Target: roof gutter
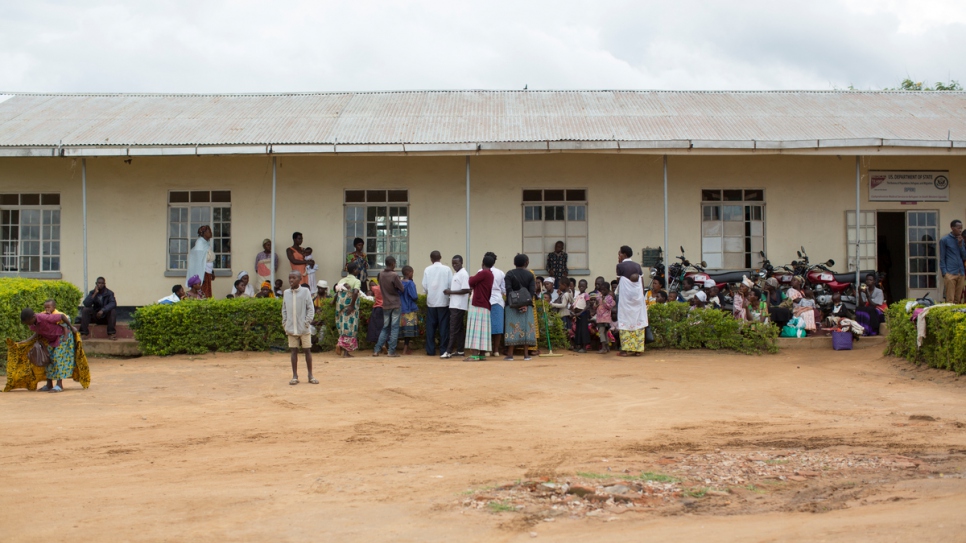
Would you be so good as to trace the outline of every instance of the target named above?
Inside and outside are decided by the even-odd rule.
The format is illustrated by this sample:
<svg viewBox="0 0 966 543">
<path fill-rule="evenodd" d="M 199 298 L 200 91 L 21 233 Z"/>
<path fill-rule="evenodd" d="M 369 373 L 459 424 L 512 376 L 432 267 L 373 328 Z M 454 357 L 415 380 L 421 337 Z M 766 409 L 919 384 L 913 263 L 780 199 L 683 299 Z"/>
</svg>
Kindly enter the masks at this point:
<svg viewBox="0 0 966 543">
<path fill-rule="evenodd" d="M 550 154 L 563 153 L 678 155 L 752 155 L 757 154 L 828 155 L 861 153 L 875 155 L 966 155 L 966 141 L 946 140 L 908 140 L 873 138 L 775 141 L 759 140 L 658 140 L 624 141 L 619 140 L 587 141 L 575 140 L 553 141 L 420 144 L 271 144 L 143 146 L 0 146 L 0 157 L 107 157 L 270 155 L 378 155 L 393 156 Z"/>
</svg>

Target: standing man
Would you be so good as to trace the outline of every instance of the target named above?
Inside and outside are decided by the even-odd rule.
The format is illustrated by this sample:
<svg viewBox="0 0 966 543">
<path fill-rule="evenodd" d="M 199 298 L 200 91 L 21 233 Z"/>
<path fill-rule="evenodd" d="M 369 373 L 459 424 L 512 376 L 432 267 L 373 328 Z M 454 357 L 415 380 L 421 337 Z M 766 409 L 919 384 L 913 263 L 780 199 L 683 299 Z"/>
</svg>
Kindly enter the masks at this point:
<svg viewBox="0 0 966 543">
<path fill-rule="evenodd" d="M 450 296 L 449 336 L 448 347 L 440 357 L 446 359 L 451 358 L 454 354 L 462 356 L 464 352 L 465 336 L 465 328 L 464 319 L 468 308 L 470 288 L 468 274 L 463 267 L 463 259 L 459 254 L 452 258 L 452 265 L 454 272 L 450 287 L 444 290 L 444 294 Z"/>
<path fill-rule="evenodd" d="M 556 241 L 554 252 L 547 254 L 546 269 L 548 273 L 554 280 L 554 287 L 558 286 L 560 278 L 570 275 L 567 265 L 568 256 L 564 249 L 564 241 Z"/>
<path fill-rule="evenodd" d="M 389 357 L 398 357 L 396 350 L 399 332 L 399 325 L 401 314 L 401 305 L 400 294 L 403 290 L 402 282 L 399 276 L 395 271 L 396 259 L 392 256 L 386 256 L 384 270 L 379 273 L 378 280 L 383 300 L 383 326 L 374 348 L 373 356 L 379 356 L 380 349 L 388 342 L 387 348 Z"/>
<path fill-rule="evenodd" d="M 484 267 L 487 258 L 492 257 L 493 264 L 491 264 L 490 271 L 493 276 L 493 282 L 489 301 L 490 303 L 491 332 L 492 336 L 492 356 L 496 357 L 501 351 L 501 342 L 504 331 L 504 319 L 505 307 L 504 296 L 506 295 L 505 278 L 505 273 L 494 266 L 498 256 L 492 252 L 487 252 L 484 256 Z"/>
<path fill-rule="evenodd" d="M 297 385 L 299 381 L 297 371 L 298 350 L 300 346 L 305 357 L 309 380 L 312 385 L 320 383 L 313 376 L 311 349 L 311 334 L 310 329 L 314 316 L 314 308 L 310 292 L 307 288 L 301 288 L 302 278 L 300 272 L 294 271 L 289 274 L 289 282 L 290 288 L 283 293 L 282 318 L 282 324 L 288 338 L 288 342 L 291 353 L 292 379 L 289 385 Z"/>
<path fill-rule="evenodd" d="M 106 287 L 105 277 L 97 277 L 95 285 L 95 289 L 91 291 L 83 301 L 83 307 L 81 311 L 81 319 L 80 332 L 83 339 L 89 337 L 89 326 L 92 320 L 97 324 L 107 325 L 108 338 L 112 340 L 116 340 L 116 301 L 114 293 Z"/>
<path fill-rule="evenodd" d="M 434 357 L 436 353 L 436 336 L 438 330 L 440 351 L 445 352 L 448 346 L 449 332 L 449 309 L 450 297 L 444 292 L 451 286 L 453 274 L 451 269 L 441 264 L 441 252 L 433 250 L 430 255 L 431 265 L 425 268 L 422 279 L 422 286 L 426 295 L 427 312 L 426 329 L 426 354 Z"/>
<path fill-rule="evenodd" d="M 963 235 L 963 223 L 959 220 L 953 220 L 950 225 L 952 231 L 942 238 L 939 245 L 940 251 L 940 268 L 944 280 L 945 302 L 959 304 L 963 302 L 963 291 L 966 284 L 966 267 L 964 263 L 966 259 L 966 248 L 956 239 Z"/>
<path fill-rule="evenodd" d="M 214 279 L 213 270 L 213 265 L 215 257 L 211 247 L 210 241 L 212 237 L 212 230 L 208 225 L 204 225 L 198 228 L 198 238 L 188 256 L 186 277 L 189 279 L 194 276 L 198 276 L 201 281 L 201 290 L 205 295 L 207 299 L 212 299 L 212 283 Z"/>
</svg>

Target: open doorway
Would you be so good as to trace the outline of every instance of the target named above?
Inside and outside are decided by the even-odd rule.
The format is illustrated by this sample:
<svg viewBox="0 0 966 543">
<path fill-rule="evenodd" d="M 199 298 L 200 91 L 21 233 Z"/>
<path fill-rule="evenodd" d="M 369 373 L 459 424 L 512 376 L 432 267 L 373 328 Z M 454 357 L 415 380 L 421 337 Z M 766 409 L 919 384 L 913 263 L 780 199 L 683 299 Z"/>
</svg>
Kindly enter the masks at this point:
<svg viewBox="0 0 966 543">
<path fill-rule="evenodd" d="M 906 213 L 902 211 L 896 212 L 877 212 L 876 220 L 877 224 L 877 270 L 881 273 L 885 273 L 883 288 L 888 304 L 903 299 L 907 296 L 907 277 L 905 244 L 906 236 Z"/>
</svg>

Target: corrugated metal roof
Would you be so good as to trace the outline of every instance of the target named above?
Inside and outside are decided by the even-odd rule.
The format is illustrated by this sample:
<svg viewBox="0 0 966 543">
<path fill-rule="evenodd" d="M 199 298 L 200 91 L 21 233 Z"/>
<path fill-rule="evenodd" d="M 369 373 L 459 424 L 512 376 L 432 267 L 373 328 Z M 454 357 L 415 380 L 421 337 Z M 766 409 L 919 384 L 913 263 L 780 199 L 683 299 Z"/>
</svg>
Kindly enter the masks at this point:
<svg viewBox="0 0 966 543">
<path fill-rule="evenodd" d="M 392 92 L 192 95 L 150 94 L 51 94 L 7 93 L 11 97 L 0 102 L 0 147 L 139 147 L 263 145 L 391 145 L 464 144 L 573 141 L 654 142 L 674 140 L 701 141 L 704 148 L 734 148 L 734 142 L 765 141 L 773 143 L 830 140 L 966 141 L 966 92 L 828 92 L 572 91 L 408 91 Z"/>
</svg>

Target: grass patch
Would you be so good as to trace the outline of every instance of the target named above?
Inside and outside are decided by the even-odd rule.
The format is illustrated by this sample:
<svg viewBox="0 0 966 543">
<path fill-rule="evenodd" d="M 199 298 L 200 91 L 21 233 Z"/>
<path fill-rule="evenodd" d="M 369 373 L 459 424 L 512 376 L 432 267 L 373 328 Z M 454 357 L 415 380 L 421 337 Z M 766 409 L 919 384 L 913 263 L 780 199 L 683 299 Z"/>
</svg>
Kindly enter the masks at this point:
<svg viewBox="0 0 966 543">
<path fill-rule="evenodd" d="M 749 484 L 744 487 L 744 488 L 755 493 L 762 494 L 766 493 L 765 489 L 760 488 L 753 484 Z"/>
<path fill-rule="evenodd" d="M 709 488 L 705 487 L 695 487 L 690 489 L 685 490 L 684 493 L 687 496 L 695 498 L 702 498 L 706 496 Z"/>
<path fill-rule="evenodd" d="M 594 473 L 592 472 L 583 472 L 577 471 L 577 476 L 590 479 L 605 479 L 614 478 L 614 475 Z"/>
<path fill-rule="evenodd" d="M 504 501 L 499 502 L 495 501 L 492 501 L 487 504 L 487 508 L 492 512 L 496 513 L 503 512 L 512 512 L 516 510 L 515 507 L 508 502 Z"/>
<path fill-rule="evenodd" d="M 770 459 L 765 461 L 766 464 L 772 465 L 787 464 L 789 460 L 783 459 Z"/>
<path fill-rule="evenodd" d="M 636 478 L 645 481 L 663 482 L 668 483 L 678 482 L 681 480 L 679 479 L 665 474 L 653 472 L 644 472 Z"/>
</svg>

